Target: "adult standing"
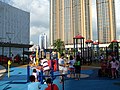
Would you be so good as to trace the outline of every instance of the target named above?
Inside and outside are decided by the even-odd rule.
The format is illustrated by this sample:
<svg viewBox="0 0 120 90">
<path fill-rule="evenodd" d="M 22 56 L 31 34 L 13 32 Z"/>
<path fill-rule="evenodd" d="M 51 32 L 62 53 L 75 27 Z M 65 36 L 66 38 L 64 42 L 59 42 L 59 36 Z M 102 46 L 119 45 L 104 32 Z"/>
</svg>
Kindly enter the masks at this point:
<svg viewBox="0 0 120 90">
<path fill-rule="evenodd" d="M 31 75 L 30 78 L 31 83 L 28 85 L 28 90 L 40 90 L 40 82 L 35 82 L 35 76 L 33 75 Z"/>
<path fill-rule="evenodd" d="M 64 69 L 65 65 L 64 58 L 64 54 L 62 52 L 60 59 L 58 60 L 59 70 L 60 74 L 64 74 Z M 63 79 L 61 75 L 60 78 L 61 81 L 59 82 L 63 82 Z"/>
</svg>

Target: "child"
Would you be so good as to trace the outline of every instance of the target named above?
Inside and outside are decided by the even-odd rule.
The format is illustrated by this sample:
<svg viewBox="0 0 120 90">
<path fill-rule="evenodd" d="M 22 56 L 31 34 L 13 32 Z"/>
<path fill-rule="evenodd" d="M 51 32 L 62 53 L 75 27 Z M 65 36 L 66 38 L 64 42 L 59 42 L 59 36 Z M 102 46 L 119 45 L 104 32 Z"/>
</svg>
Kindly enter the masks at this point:
<svg viewBox="0 0 120 90">
<path fill-rule="evenodd" d="M 75 71 L 75 79 L 78 80 L 80 79 L 81 65 L 81 61 L 80 63 L 81 59 L 79 55 L 77 55 L 76 58 L 76 62 L 74 63 Z"/>
<path fill-rule="evenodd" d="M 35 77 L 35 81 L 37 82 L 38 81 L 38 77 L 36 69 L 33 69 L 33 71 L 32 75 L 36 76 Z"/>
<path fill-rule="evenodd" d="M 73 64 L 74 66 L 75 61 L 72 56 L 70 56 L 70 60 L 68 61 L 70 73 L 70 77 L 73 78 L 74 78 L 74 72 L 75 74 L 74 70 L 75 71 Z"/>
</svg>

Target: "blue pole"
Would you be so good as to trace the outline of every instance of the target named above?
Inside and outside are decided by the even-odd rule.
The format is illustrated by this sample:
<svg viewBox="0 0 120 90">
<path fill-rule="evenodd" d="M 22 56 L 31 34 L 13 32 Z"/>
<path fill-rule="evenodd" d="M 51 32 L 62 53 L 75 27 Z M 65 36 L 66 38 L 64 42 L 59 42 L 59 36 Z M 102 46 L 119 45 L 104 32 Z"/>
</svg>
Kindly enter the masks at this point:
<svg viewBox="0 0 120 90">
<path fill-rule="evenodd" d="M 45 83 L 43 81 L 43 71 L 42 69 L 40 74 L 42 74 L 40 76 L 41 84 Z"/>
<path fill-rule="evenodd" d="M 27 66 L 27 82 L 29 82 L 30 73 L 30 69 L 28 64 Z"/>
<path fill-rule="evenodd" d="M 64 90 L 64 76 L 62 76 L 63 81 L 62 90 Z"/>
<path fill-rule="evenodd" d="M 46 50 L 44 48 L 44 56 L 46 56 Z"/>
<path fill-rule="evenodd" d="M 41 82 L 41 71 L 39 72 L 38 81 Z"/>
<path fill-rule="evenodd" d="M 59 70 L 58 61 L 58 53 L 56 51 L 56 55 L 57 65 L 57 72 Z"/>
<path fill-rule="evenodd" d="M 73 39 L 74 47 L 74 58 L 75 56 L 75 39 Z"/>
<path fill-rule="evenodd" d="M 53 60 L 51 58 L 51 72 L 52 82 L 54 79 L 54 71 L 53 68 L 54 70 L 53 65 Z"/>
</svg>

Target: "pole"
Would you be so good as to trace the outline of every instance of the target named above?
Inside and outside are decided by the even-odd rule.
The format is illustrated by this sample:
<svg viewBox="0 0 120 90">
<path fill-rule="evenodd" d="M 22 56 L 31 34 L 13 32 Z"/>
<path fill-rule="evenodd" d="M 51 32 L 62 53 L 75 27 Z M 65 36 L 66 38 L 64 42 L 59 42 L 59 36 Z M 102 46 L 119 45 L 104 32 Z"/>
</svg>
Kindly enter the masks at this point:
<svg viewBox="0 0 120 90">
<path fill-rule="evenodd" d="M 74 47 L 74 58 L 75 56 L 75 39 L 73 39 Z"/>
<path fill-rule="evenodd" d="M 40 74 L 42 74 L 40 76 L 41 84 L 45 83 L 43 81 L 43 71 L 42 69 Z"/>
<path fill-rule="evenodd" d="M 29 82 L 30 70 L 30 68 L 28 64 L 27 66 L 27 82 Z"/>
<path fill-rule="evenodd" d="M 8 79 L 10 76 L 10 68 L 11 62 L 12 61 L 8 60 Z"/>
<path fill-rule="evenodd" d="M 81 55 L 80 53 L 81 62 L 82 64 L 83 60 L 83 50 L 82 39 L 80 39 L 80 47 Z"/>
<path fill-rule="evenodd" d="M 56 55 L 57 65 L 57 72 L 59 69 L 59 67 L 58 64 L 59 66 L 58 62 L 59 58 L 58 57 L 58 53 L 56 51 Z"/>
<path fill-rule="evenodd" d="M 11 47 L 10 45 L 9 47 L 9 60 L 11 56 Z M 9 43 L 11 45 L 11 39 Z"/>
<path fill-rule="evenodd" d="M 10 66 L 8 64 L 8 79 L 10 76 Z"/>
<path fill-rule="evenodd" d="M 62 90 L 64 90 L 64 76 L 62 76 L 63 81 Z"/>
<path fill-rule="evenodd" d="M 117 42 L 117 59 L 119 62 L 119 42 Z"/>
<path fill-rule="evenodd" d="M 83 63 L 84 61 L 84 37 L 83 39 L 83 44 L 82 42 L 83 46 L 83 51 L 82 49 L 83 53 Z"/>
<path fill-rule="evenodd" d="M 78 43 L 76 38 L 76 54 L 77 56 L 78 48 Z"/>
</svg>

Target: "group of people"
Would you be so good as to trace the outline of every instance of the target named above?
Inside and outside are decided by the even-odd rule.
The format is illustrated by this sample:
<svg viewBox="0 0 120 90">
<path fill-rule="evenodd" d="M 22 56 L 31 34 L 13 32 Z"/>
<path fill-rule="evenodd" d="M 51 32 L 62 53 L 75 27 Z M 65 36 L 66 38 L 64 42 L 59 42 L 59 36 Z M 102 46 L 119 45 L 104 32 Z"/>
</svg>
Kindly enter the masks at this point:
<svg viewBox="0 0 120 90">
<path fill-rule="evenodd" d="M 44 77 L 44 81 L 47 85 L 48 87 L 45 88 L 45 90 L 59 90 L 58 86 L 57 85 L 52 83 L 52 79 L 48 77 L 50 74 L 51 68 L 49 67 L 48 60 L 47 61 L 46 56 L 44 56 L 44 58 L 40 60 L 40 65 L 34 68 L 33 69 L 32 75 L 30 77 L 30 82 L 31 82 L 28 86 L 28 90 L 40 90 L 41 86 L 40 88 L 41 84 L 39 81 L 40 81 L 38 77 L 41 72 L 42 70 L 44 74 L 44 76 L 47 76 L 45 77 Z"/>
<path fill-rule="evenodd" d="M 69 60 L 65 61 L 64 58 L 64 54 L 61 54 L 61 56 L 58 62 L 59 68 L 60 75 L 61 74 L 68 74 L 68 70 L 69 72 L 70 78 L 75 78 L 77 80 L 81 79 L 80 78 L 81 64 L 81 60 L 79 55 L 77 55 L 74 59 L 72 55 L 71 54 Z M 61 80 L 62 83 L 62 77 L 60 78 Z"/>
<path fill-rule="evenodd" d="M 41 85 L 40 82 L 34 81 L 36 80 L 34 75 L 31 75 L 30 78 L 30 82 L 31 82 L 28 86 L 28 90 L 40 90 L 41 89 Z M 59 90 L 58 86 L 57 85 L 52 83 L 52 79 L 50 78 L 49 77 L 46 81 L 47 85 L 49 86 L 44 89 L 46 90 Z"/>
<path fill-rule="evenodd" d="M 118 59 L 114 56 L 110 55 L 109 54 L 108 59 L 105 59 L 101 60 L 101 67 L 102 73 L 100 73 L 104 76 L 106 76 L 107 74 L 107 76 L 112 78 L 113 79 L 118 78 L 119 74 L 118 76 L 118 72 L 120 72 L 119 70 L 120 66 L 119 60 L 116 60 Z"/>
<path fill-rule="evenodd" d="M 60 75 L 65 75 L 69 76 L 69 78 L 76 78 L 74 79 L 79 80 L 80 78 L 81 62 L 80 56 L 78 54 L 74 59 L 72 55 L 69 56 L 71 57 L 67 59 L 69 60 L 66 60 L 65 55 L 62 53 L 58 61 L 58 63 L 59 71 Z M 28 85 L 28 90 L 34 90 L 34 89 L 30 89 L 32 88 L 30 87 L 33 86 L 39 89 L 36 89 L 35 90 L 39 90 L 40 88 L 40 83 L 38 79 L 38 74 L 37 70 L 38 72 L 37 68 L 34 68 L 33 71 L 32 75 L 30 77 L 30 81 L 36 84 L 32 84 L 32 83 Z M 49 76 L 51 71 L 51 68 L 49 67 L 48 60 L 47 61 L 46 56 L 43 56 L 45 57 L 41 60 L 40 61 L 40 66 L 42 67 L 41 70 L 43 71 L 44 75 L 45 76 Z M 49 88 L 53 88 L 53 90 L 57 90 L 59 90 L 58 86 L 52 83 L 52 79 L 48 77 L 45 77 L 44 80 L 47 84 L 49 86 L 44 90 L 52 90 L 52 89 Z M 63 77 L 61 76 L 60 77 L 60 83 L 64 82 L 63 81 Z"/>
<path fill-rule="evenodd" d="M 70 54 L 69 58 L 65 58 L 65 55 L 62 53 L 60 56 L 59 61 L 58 59 L 59 74 L 61 75 L 60 78 L 60 83 L 62 83 L 64 79 L 62 75 L 66 76 L 64 75 L 66 75 L 70 78 L 76 78 L 74 79 L 78 80 L 80 79 L 81 67 L 81 59 L 79 55 L 76 55 L 76 57 L 74 57 L 71 55 Z M 110 55 L 107 59 L 109 60 L 104 59 L 106 58 L 101 58 L 101 71 L 103 75 L 107 74 L 107 76 L 111 77 L 113 79 L 118 77 L 118 68 L 120 67 L 120 63 L 119 62 L 115 57 Z M 39 90 L 40 88 L 40 83 L 38 79 L 37 69 L 35 69 L 37 68 L 33 69 L 33 72 L 31 76 L 30 77 L 30 81 L 34 83 L 29 84 L 28 86 L 28 90 Z M 40 59 L 40 64 L 42 68 L 41 70 L 42 70 L 45 76 L 50 76 L 51 68 L 48 63 L 48 59 L 47 61 L 46 56 L 44 56 L 44 57 L 41 61 Z M 46 77 L 44 79 L 48 86 L 45 90 L 59 90 L 58 86 L 52 82 L 53 80 L 52 78 Z M 32 85 L 35 88 L 33 89 L 31 89 Z M 35 89 L 36 87 L 38 89 Z"/>
</svg>

